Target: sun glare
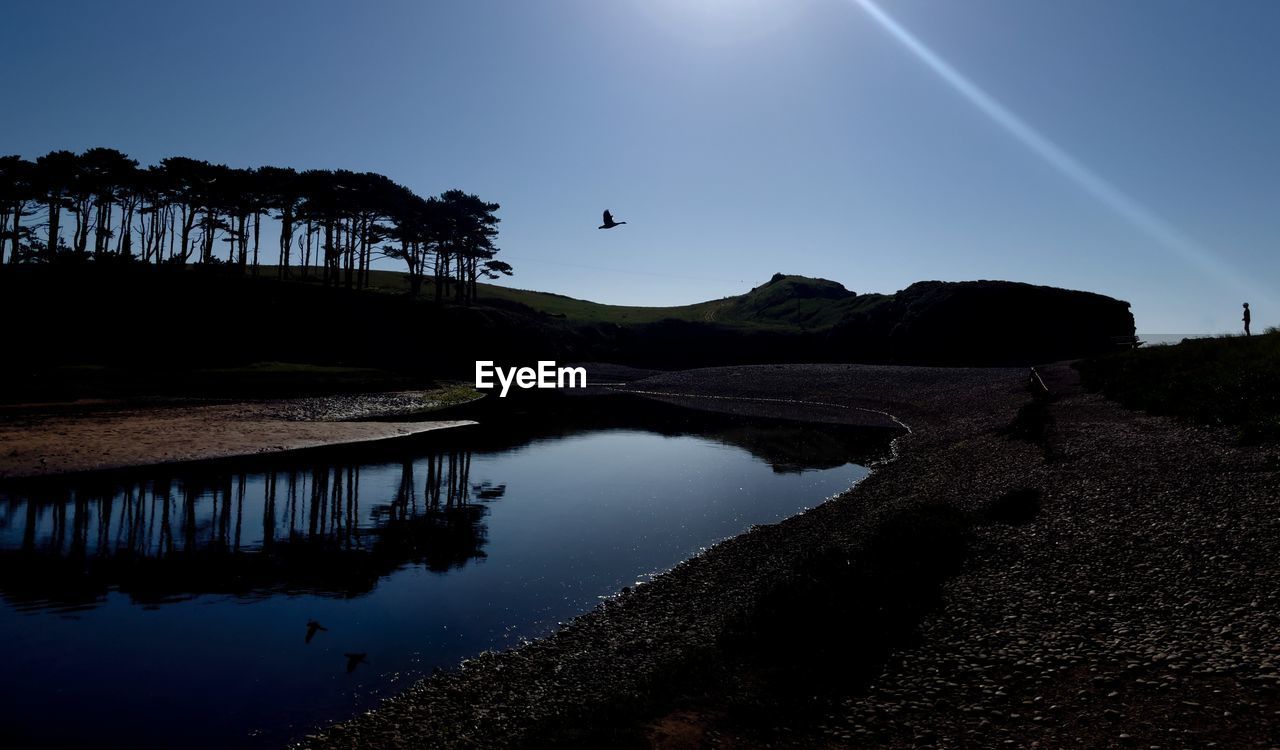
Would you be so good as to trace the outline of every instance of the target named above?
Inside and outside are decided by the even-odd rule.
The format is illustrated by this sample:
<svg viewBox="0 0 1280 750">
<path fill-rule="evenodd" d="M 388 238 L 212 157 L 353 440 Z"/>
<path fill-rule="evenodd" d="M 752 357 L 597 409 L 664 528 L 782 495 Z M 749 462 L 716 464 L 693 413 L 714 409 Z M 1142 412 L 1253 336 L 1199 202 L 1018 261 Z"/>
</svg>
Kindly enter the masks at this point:
<svg viewBox="0 0 1280 750">
<path fill-rule="evenodd" d="M 955 91 L 993 121 L 996 125 L 1048 163 L 1059 172 L 1148 237 L 1192 266 L 1243 296 L 1275 302 L 1275 297 L 1248 278 L 1219 255 L 1183 233 L 1169 221 L 1117 187 L 1031 125 L 950 64 L 872 0 L 849 0 L 868 14 L 873 21 Z"/>
<path fill-rule="evenodd" d="M 806 4 L 803 0 L 648 0 L 637 4 L 655 23 L 671 33 L 696 42 L 724 44 L 752 40 L 786 28 Z"/>
</svg>

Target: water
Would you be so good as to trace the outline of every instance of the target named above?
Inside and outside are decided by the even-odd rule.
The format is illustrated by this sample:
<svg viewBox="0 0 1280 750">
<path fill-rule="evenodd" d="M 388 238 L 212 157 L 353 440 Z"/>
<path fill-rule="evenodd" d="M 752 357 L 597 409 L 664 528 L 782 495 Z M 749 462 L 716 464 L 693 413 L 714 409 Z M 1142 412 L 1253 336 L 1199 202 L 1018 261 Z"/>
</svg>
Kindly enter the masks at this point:
<svg viewBox="0 0 1280 750">
<path fill-rule="evenodd" d="M 6 644 L 6 665 L 0 681 L 0 713 L 9 747 L 84 744 L 100 747 L 278 747 L 315 727 L 356 714 L 439 667 L 452 668 L 468 656 L 545 634 L 598 601 L 755 524 L 778 521 L 845 489 L 867 474 L 858 462 L 884 451 L 886 435 L 786 423 L 747 423 L 725 417 L 650 405 L 627 416 L 599 408 L 553 420 L 545 414 L 503 426 L 462 428 L 425 439 L 307 458 L 219 464 L 175 474 L 151 473 L 0 488 L 0 641 Z M 307 622 L 313 618 L 327 628 L 306 642 Z"/>
</svg>

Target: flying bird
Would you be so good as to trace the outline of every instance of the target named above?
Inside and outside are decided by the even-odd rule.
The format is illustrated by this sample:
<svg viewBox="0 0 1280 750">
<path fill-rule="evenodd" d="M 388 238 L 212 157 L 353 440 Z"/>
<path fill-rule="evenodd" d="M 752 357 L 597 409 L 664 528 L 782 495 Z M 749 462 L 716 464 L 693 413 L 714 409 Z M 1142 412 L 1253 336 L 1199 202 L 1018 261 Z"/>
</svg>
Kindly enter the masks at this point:
<svg viewBox="0 0 1280 750">
<path fill-rule="evenodd" d="M 357 666 L 358 665 L 363 663 L 368 664 L 367 653 L 360 652 L 362 653 L 345 653 L 344 655 L 347 660 L 347 664 L 346 669 L 347 673 L 353 673 Z"/>
<path fill-rule="evenodd" d="M 604 223 L 598 229 L 609 229 L 628 223 L 624 221 L 620 222 L 616 222 L 608 209 L 603 212 L 603 219 Z"/>
<path fill-rule="evenodd" d="M 307 622 L 307 631 L 305 639 L 305 643 L 310 643 L 315 635 L 319 631 L 327 631 L 328 629 L 313 619 Z"/>
</svg>

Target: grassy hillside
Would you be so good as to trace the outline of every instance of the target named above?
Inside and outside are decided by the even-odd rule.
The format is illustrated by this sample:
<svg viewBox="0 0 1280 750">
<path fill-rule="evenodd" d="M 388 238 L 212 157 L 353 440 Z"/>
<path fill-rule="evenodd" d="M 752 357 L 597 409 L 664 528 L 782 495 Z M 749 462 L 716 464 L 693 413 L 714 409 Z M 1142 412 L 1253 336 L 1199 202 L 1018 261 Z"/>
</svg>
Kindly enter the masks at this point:
<svg viewBox="0 0 1280 750">
<path fill-rule="evenodd" d="M 742 295 L 682 306 L 662 307 L 638 307 L 606 305 L 552 294 L 485 285 L 480 294 L 481 301 L 501 300 L 523 304 L 537 311 L 574 322 L 630 324 L 673 320 L 714 323 L 729 326 L 781 329 L 821 330 L 837 325 L 850 314 L 883 299 L 883 295 L 858 296 L 835 281 L 779 274 L 768 282 Z"/>
<path fill-rule="evenodd" d="M 645 324 L 668 320 L 713 323 L 730 326 L 817 330 L 837 325 L 851 313 L 884 299 L 885 295 L 857 295 L 833 281 L 779 273 L 768 282 L 742 295 L 680 306 L 654 307 L 609 305 L 552 293 L 520 289 L 501 285 L 479 284 L 479 303 L 505 307 L 518 305 L 539 313 L 571 323 Z M 391 271 L 372 271 L 371 288 L 380 292 L 402 294 L 409 291 L 408 277 L 403 273 Z M 424 294 L 430 296 L 430 280 L 424 285 Z M 275 268 L 263 270 L 266 275 L 274 274 Z"/>
<path fill-rule="evenodd" d="M 668 319 L 708 322 L 716 320 L 718 311 L 737 298 L 670 307 L 650 307 L 609 305 L 574 298 L 559 294 L 513 288 L 508 286 L 480 283 L 477 289 L 480 304 L 496 303 L 499 307 L 522 306 L 534 312 L 575 323 L 606 323 L 625 324 L 650 323 Z M 392 294 L 407 294 L 410 288 L 408 277 L 404 272 L 373 270 L 370 276 L 372 290 Z M 427 279 L 423 287 L 423 296 L 430 299 L 432 292 L 431 280 Z M 262 274 L 272 276 L 276 271 L 276 267 L 264 267 Z M 301 281 L 301 275 L 295 266 L 292 278 Z"/>
<path fill-rule="evenodd" d="M 1179 345 L 1155 347 L 1086 360 L 1078 365 L 1084 384 L 1130 407 L 1211 424 L 1237 427 L 1243 442 L 1280 440 L 1280 332 L 1271 331 L 1264 335 L 1249 337 L 1234 336 L 1204 339 L 1185 340 Z"/>
<path fill-rule="evenodd" d="M 742 324 L 765 325 L 780 325 L 809 330 L 820 330 L 830 328 L 842 322 L 852 315 L 865 311 L 884 299 L 885 295 L 858 295 L 837 282 L 794 275 L 777 274 L 767 283 L 731 300 L 722 313 L 721 319 Z"/>
<path fill-rule="evenodd" d="M 1133 319 L 1125 302 L 1089 293 L 1000 281 L 920 282 L 891 295 L 855 294 L 834 281 L 779 275 L 743 295 L 684 306 L 651 308 L 605 305 L 553 294 L 482 285 L 477 305 L 436 304 L 429 294 L 410 298 L 403 273 L 374 272 L 371 291 L 325 287 L 317 279 L 280 281 L 269 267 L 255 277 L 227 269 L 83 264 L 8 267 L 0 277 L 0 320 L 20 321 L 6 339 L 11 365 L 0 374 L 0 388 L 12 398 L 75 390 L 74 383 L 88 383 L 104 393 L 135 383 L 141 391 L 163 393 L 204 390 L 234 382 L 250 392 L 288 390 L 298 381 L 336 390 L 379 382 L 392 386 L 401 378 L 469 377 L 478 359 L 510 364 L 547 360 L 608 362 L 658 368 L 793 362 L 854 362 L 947 365 L 1019 365 L 1085 356 L 1114 349 L 1113 337 L 1133 334 Z M 283 373 L 279 366 L 251 367 L 263 362 L 294 363 L 323 368 Z"/>
<path fill-rule="evenodd" d="M 672 307 L 651 307 L 610 305 L 577 299 L 558 294 L 518 289 L 484 284 L 479 291 L 480 304 L 490 303 L 496 300 L 516 303 L 527 306 L 535 311 L 576 323 L 602 323 L 627 324 L 650 323 L 668 319 L 701 322 L 714 322 L 718 313 L 729 303 L 726 299 Z"/>
<path fill-rule="evenodd" d="M 918 282 L 893 294 L 858 294 L 833 281 L 778 273 L 767 282 L 741 295 L 682 306 L 646 307 L 607 305 L 555 294 L 482 284 L 477 295 L 480 306 L 526 315 L 583 333 L 595 355 L 613 361 L 675 366 L 666 350 L 680 349 L 699 361 L 865 361 L 947 365 L 1020 364 L 1076 357 L 1114 349 L 1113 339 L 1134 335 L 1133 320 L 1126 302 L 1092 293 L 1004 281 Z M 402 295 L 408 288 L 404 275 L 391 272 L 375 272 L 373 282 L 378 290 Z"/>
</svg>

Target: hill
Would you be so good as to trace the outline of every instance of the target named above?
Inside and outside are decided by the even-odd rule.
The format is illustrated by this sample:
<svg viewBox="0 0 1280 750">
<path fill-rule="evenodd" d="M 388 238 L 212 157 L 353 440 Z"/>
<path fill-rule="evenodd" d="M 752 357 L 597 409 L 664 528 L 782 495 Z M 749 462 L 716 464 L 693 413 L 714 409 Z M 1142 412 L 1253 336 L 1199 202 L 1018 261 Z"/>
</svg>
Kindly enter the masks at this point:
<svg viewBox="0 0 1280 750">
<path fill-rule="evenodd" d="M 1024 364 L 1084 356 L 1114 349 L 1113 338 L 1134 334 L 1127 303 L 1096 294 L 1003 281 L 919 282 L 893 294 L 858 294 L 833 281 L 780 274 L 743 295 L 683 306 L 650 308 L 605 305 L 554 294 L 480 284 L 477 304 L 467 306 L 409 297 L 402 274 L 375 271 L 370 291 L 326 287 L 314 281 L 277 280 L 269 268 L 259 278 L 216 267 L 202 269 L 89 263 L 74 265 L 10 266 L 0 273 L 0 318 L 10 322 L 6 344 L 12 365 L 0 378 L 11 399 L 49 385 L 53 368 L 108 368 L 114 378 L 148 383 L 147 392 L 165 391 L 163 383 L 189 383 L 192 371 L 202 370 L 201 383 L 217 382 L 208 371 L 262 362 L 293 363 L 343 368 L 371 368 L 415 378 L 437 376 L 470 377 L 477 359 L 526 364 L 541 359 L 612 362 L 665 368 L 768 362 L 870 362 L 951 365 Z M 373 375 L 361 371 L 326 375 L 334 384 L 367 382 Z"/>
<path fill-rule="evenodd" d="M 1135 330 L 1128 303 L 1098 294 L 1008 281 L 918 282 L 893 294 L 858 294 L 833 281 L 778 273 L 766 283 L 739 296 L 678 307 L 617 307 L 536 292 L 486 287 L 480 292 L 480 302 L 502 301 L 573 323 L 608 323 L 667 329 L 663 339 L 684 336 L 716 351 L 718 341 L 752 342 L 766 351 L 775 351 L 780 333 L 791 337 L 785 349 L 792 357 L 812 361 L 868 361 L 950 365 L 1021 364 L 1071 358 L 1113 350 L 1117 340 L 1134 336 Z M 685 324 L 712 324 L 723 331 L 716 341 L 706 341 L 706 331 Z M 652 364 L 657 352 L 645 351 L 644 355 Z"/>
<path fill-rule="evenodd" d="M 1134 337 L 1135 329 L 1129 303 L 1094 293 L 1013 282 L 984 280 L 964 282 L 922 281 L 855 311 L 834 327 L 831 338 L 844 348 L 860 351 L 883 360 L 942 365 L 1028 364 L 1066 359 L 1115 350 L 1117 340 Z"/>
<path fill-rule="evenodd" d="M 479 304 L 510 309 L 521 309 L 574 323 L 607 323 L 623 325 L 653 323 L 665 320 L 716 323 L 734 326 L 812 329 L 830 327 L 859 305 L 866 304 L 885 295 L 865 295 L 860 297 L 837 282 L 794 275 L 776 274 L 770 281 L 742 295 L 679 306 L 624 306 L 599 303 L 558 294 L 482 283 L 477 285 Z M 405 294 L 410 290 L 407 274 L 390 271 L 371 271 L 371 289 L 382 293 Z M 264 267 L 264 273 L 274 275 L 276 267 Z"/>
<path fill-rule="evenodd" d="M 666 320 L 713 323 L 734 326 L 813 330 L 832 327 L 860 307 L 872 303 L 884 295 L 869 295 L 860 297 L 837 282 L 794 275 L 776 274 L 770 281 L 742 295 L 681 306 L 661 307 L 639 307 L 606 305 L 552 294 L 484 285 L 480 293 L 481 302 L 499 300 L 521 304 L 539 312 L 575 322 L 628 324 L 651 323 Z"/>
</svg>

